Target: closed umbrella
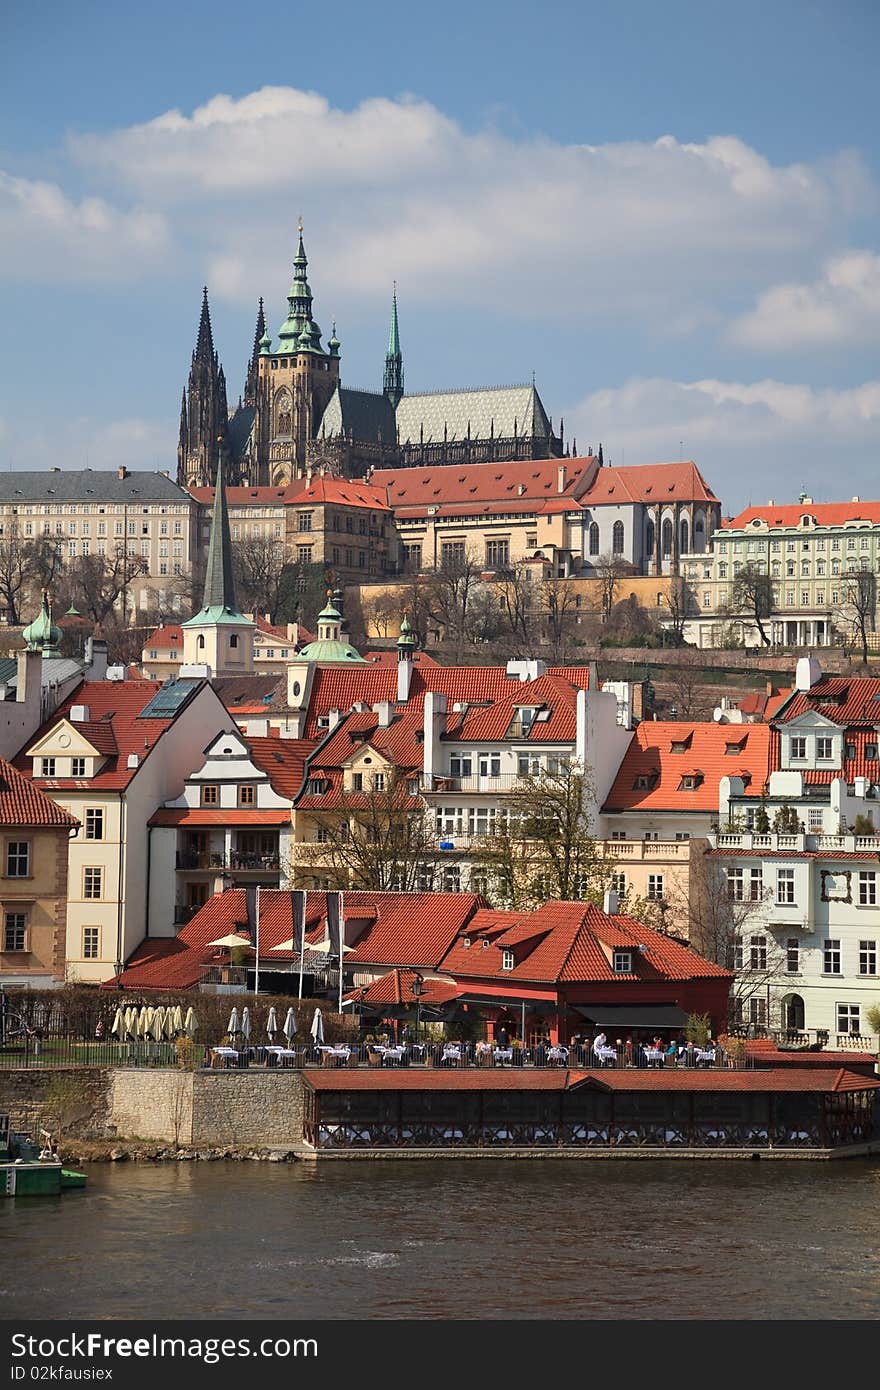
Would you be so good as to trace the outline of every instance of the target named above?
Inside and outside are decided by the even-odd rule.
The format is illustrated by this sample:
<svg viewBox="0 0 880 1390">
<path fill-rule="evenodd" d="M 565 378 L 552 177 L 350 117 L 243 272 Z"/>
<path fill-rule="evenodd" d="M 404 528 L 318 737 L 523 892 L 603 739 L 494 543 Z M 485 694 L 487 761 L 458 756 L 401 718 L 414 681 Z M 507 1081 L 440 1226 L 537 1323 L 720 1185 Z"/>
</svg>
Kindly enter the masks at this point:
<svg viewBox="0 0 880 1390">
<path fill-rule="evenodd" d="M 323 1020 L 320 1008 L 316 1008 L 313 1017 L 310 1030 L 311 1034 L 316 1045 L 324 1042 L 324 1033 Z"/>
<path fill-rule="evenodd" d="M 174 1007 L 173 1014 L 173 1030 L 175 1035 L 182 1034 L 185 1030 L 182 1010 L 179 1004 Z"/>
<path fill-rule="evenodd" d="M 149 1030 L 153 1041 L 161 1041 L 164 1029 L 165 1012 L 164 1007 L 160 1005 L 153 1010 L 149 1026 Z"/>
<path fill-rule="evenodd" d="M 197 1018 L 191 1005 L 189 1006 L 185 1017 L 183 1021 L 183 1028 L 185 1032 L 190 1038 L 194 1038 L 196 1032 L 198 1028 Z"/>
<path fill-rule="evenodd" d="M 249 1042 L 251 1025 L 250 1022 L 250 1014 L 248 1005 L 243 1007 L 241 1021 L 241 1031 L 246 1043 Z"/>
<path fill-rule="evenodd" d="M 144 1004 L 141 1009 L 138 1019 L 138 1035 L 141 1040 L 146 1039 L 148 1032 L 153 1010 Z"/>
<path fill-rule="evenodd" d="M 227 1032 L 234 1041 L 235 1036 L 239 1031 L 238 1009 L 233 1006 L 227 1027 Z"/>
<path fill-rule="evenodd" d="M 174 1010 L 172 1006 L 168 1006 L 165 1011 L 163 1035 L 166 1040 L 173 1040 L 175 1036 Z"/>
<path fill-rule="evenodd" d="M 289 1043 L 292 1042 L 297 1031 L 297 1021 L 292 1007 L 290 1007 L 287 1012 L 283 1028 L 283 1032 Z"/>
<path fill-rule="evenodd" d="M 273 1040 L 279 1030 L 276 1013 L 276 1009 L 273 1005 L 269 1011 L 266 1028 L 266 1033 L 270 1040 Z"/>
<path fill-rule="evenodd" d="M 124 1030 L 124 1020 L 123 1013 L 121 1008 L 117 1008 L 111 1028 L 111 1034 L 116 1036 L 120 1041 Z"/>
<path fill-rule="evenodd" d="M 129 1037 L 133 1040 L 137 1039 L 139 1030 L 138 1026 L 139 1018 L 137 1007 L 132 1006 L 128 1011 L 127 1032 Z"/>
</svg>

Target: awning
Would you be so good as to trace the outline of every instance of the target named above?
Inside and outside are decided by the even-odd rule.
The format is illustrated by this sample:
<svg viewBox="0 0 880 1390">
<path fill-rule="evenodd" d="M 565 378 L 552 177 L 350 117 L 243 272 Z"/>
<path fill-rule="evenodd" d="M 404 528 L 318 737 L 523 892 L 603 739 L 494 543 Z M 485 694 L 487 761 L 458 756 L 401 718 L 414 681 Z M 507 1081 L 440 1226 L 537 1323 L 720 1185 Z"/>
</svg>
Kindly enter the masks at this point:
<svg viewBox="0 0 880 1390">
<path fill-rule="evenodd" d="M 583 1005 L 573 1005 L 574 1010 L 596 1026 L 622 1031 L 638 1028 L 666 1028 L 683 1029 L 688 1021 L 688 1015 L 677 1006 L 644 1004 L 627 1006 Z"/>
</svg>

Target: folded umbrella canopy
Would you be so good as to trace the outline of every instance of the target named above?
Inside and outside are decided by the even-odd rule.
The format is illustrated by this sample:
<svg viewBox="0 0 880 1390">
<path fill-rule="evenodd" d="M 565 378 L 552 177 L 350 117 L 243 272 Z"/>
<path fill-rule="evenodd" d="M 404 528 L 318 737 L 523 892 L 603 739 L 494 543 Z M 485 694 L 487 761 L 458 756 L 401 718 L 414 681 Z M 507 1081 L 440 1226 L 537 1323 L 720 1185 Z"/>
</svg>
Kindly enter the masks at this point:
<svg viewBox="0 0 880 1390">
<path fill-rule="evenodd" d="M 146 1006 L 145 1010 L 141 1018 L 141 1036 L 144 1040 L 152 1036 L 152 1032 L 155 1015 L 155 1009 L 151 1006 Z"/>
<path fill-rule="evenodd" d="M 110 1033 L 121 1040 L 125 1026 L 122 1008 L 117 1007 Z"/>
<path fill-rule="evenodd" d="M 227 1027 L 227 1032 L 230 1037 L 234 1039 L 235 1035 L 240 1031 L 238 1013 L 237 1008 L 233 1006 Z"/>
<path fill-rule="evenodd" d="M 291 1043 L 297 1031 L 297 1021 L 292 1007 L 290 1007 L 287 1012 L 283 1028 L 283 1032 L 288 1041 Z"/>
<path fill-rule="evenodd" d="M 251 1026 L 250 1019 L 250 1013 L 248 1005 L 243 1007 L 241 1019 L 241 1032 L 244 1038 L 245 1042 L 249 1042 Z"/>
<path fill-rule="evenodd" d="M 184 1019 L 181 1007 L 179 1004 L 174 1007 L 173 1014 L 173 1028 L 175 1036 L 185 1031 Z"/>
<path fill-rule="evenodd" d="M 185 1032 L 190 1038 L 194 1038 L 196 1032 L 198 1028 L 198 1022 L 192 1006 L 189 1006 L 185 1017 L 183 1021 L 183 1028 Z"/>
<path fill-rule="evenodd" d="M 165 1011 L 164 1007 L 160 1005 L 153 1010 L 152 1017 L 150 1021 L 149 1029 L 151 1036 L 154 1041 L 161 1041 L 164 1033 Z"/>
<path fill-rule="evenodd" d="M 279 1030 L 275 1007 L 271 1006 L 269 1010 L 266 1027 L 266 1033 L 270 1040 L 274 1039 Z"/>
<path fill-rule="evenodd" d="M 147 1034 L 147 1029 L 148 1015 L 149 1011 L 147 1005 L 142 1005 L 137 1018 L 137 1037 L 140 1039 L 145 1039 Z"/>
<path fill-rule="evenodd" d="M 324 1043 L 324 1033 L 323 1020 L 320 1008 L 316 1008 L 312 1020 L 310 1031 L 312 1037 L 316 1044 Z"/>
</svg>

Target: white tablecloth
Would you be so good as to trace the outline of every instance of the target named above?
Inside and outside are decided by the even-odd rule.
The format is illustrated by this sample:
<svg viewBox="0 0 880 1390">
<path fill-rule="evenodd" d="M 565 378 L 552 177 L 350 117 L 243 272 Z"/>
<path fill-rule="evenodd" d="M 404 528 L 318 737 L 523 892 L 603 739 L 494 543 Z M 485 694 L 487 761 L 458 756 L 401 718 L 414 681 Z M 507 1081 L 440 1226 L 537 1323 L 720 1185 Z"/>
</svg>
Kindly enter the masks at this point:
<svg viewBox="0 0 880 1390">
<path fill-rule="evenodd" d="M 569 1059 L 569 1048 L 562 1046 L 550 1047 L 547 1053 L 548 1059 L 566 1061 Z"/>
<path fill-rule="evenodd" d="M 593 1049 L 594 1056 L 601 1061 L 607 1061 L 616 1060 L 617 1056 L 616 1048 L 604 1047 L 603 1048 Z"/>
<path fill-rule="evenodd" d="M 643 1048 L 644 1053 L 646 1058 L 649 1063 L 662 1063 L 665 1055 L 662 1049 L 655 1049 Z"/>
<path fill-rule="evenodd" d="M 512 1061 L 513 1057 L 513 1048 L 496 1048 L 494 1051 L 494 1059 L 497 1061 Z"/>
</svg>

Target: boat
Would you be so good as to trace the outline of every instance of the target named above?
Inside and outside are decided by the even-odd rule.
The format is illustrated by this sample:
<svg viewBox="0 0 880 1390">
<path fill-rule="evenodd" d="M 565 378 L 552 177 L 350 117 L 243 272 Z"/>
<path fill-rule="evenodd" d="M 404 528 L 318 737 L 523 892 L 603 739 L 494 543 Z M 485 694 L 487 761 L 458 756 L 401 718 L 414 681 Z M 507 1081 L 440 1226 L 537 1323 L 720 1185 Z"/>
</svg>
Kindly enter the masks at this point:
<svg viewBox="0 0 880 1390">
<path fill-rule="evenodd" d="M 48 1131 L 41 1131 L 44 1142 L 42 1148 L 27 1135 L 11 1130 L 9 1114 L 0 1114 L 0 1197 L 56 1195 L 67 1190 L 84 1188 L 86 1184 L 85 1174 L 64 1168 Z"/>
</svg>

